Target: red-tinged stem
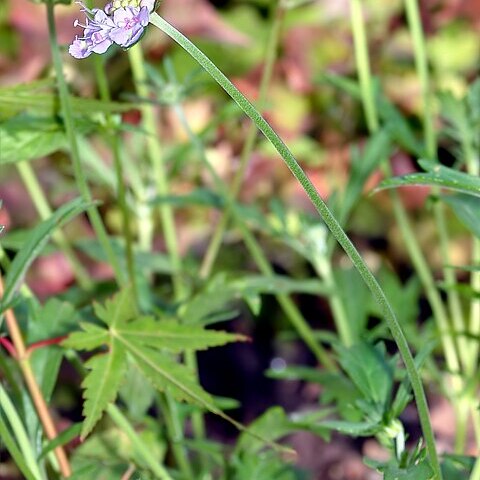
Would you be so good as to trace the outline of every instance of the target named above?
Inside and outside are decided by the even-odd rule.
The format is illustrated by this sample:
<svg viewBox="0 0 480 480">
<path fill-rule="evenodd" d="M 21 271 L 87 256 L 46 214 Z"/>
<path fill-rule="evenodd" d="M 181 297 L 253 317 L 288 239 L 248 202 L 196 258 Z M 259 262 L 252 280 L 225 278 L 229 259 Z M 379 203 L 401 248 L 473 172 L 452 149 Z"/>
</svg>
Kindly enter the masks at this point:
<svg viewBox="0 0 480 480">
<path fill-rule="evenodd" d="M 42 348 L 47 346 L 60 344 L 60 343 L 68 337 L 68 335 L 64 335 L 62 336 L 56 337 L 35 342 L 29 345 L 26 349 L 26 355 L 28 356 L 36 349 Z"/>
<path fill-rule="evenodd" d="M 12 343 L 6 340 L 14 350 L 14 356 L 18 362 L 21 371 L 26 385 L 31 397 L 46 436 L 50 440 L 57 438 L 57 431 L 49 410 L 48 406 L 33 372 L 29 359 L 29 354 L 25 346 L 22 334 L 14 313 L 12 309 L 7 309 L 4 313 L 5 317 L 5 321 Z M 54 451 L 62 476 L 66 478 L 71 476 L 71 468 L 66 453 L 62 446 L 57 446 Z M 4 293 L 3 281 L 0 274 L 0 298 L 2 298 Z M 8 344 L 2 341 L 3 346 Z"/>
<path fill-rule="evenodd" d="M 10 341 L 10 340 L 4 337 L 0 337 L 0 345 L 2 345 L 8 352 L 13 358 L 17 359 L 17 353 L 14 346 Z"/>
</svg>

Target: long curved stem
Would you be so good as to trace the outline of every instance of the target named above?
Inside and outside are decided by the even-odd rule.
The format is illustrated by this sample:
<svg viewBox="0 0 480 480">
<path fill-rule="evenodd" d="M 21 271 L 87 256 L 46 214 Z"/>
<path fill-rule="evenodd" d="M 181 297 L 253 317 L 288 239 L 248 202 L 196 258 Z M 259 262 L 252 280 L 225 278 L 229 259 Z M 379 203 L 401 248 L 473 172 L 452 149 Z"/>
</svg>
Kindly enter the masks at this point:
<svg viewBox="0 0 480 480">
<path fill-rule="evenodd" d="M 379 305 L 405 364 L 415 397 L 421 425 L 431 463 L 437 478 L 442 479 L 433 432 L 430 421 L 428 407 L 422 383 L 407 342 L 400 325 L 383 291 L 361 256 L 317 192 L 314 186 L 300 166 L 288 148 L 268 123 L 258 112 L 254 107 L 210 60 L 210 59 L 182 34 L 157 14 L 153 13 L 150 18 L 150 22 L 169 36 L 190 54 L 217 82 L 232 98 L 251 119 L 277 150 L 292 173 L 302 186 L 314 206 L 332 233 L 351 260 Z"/>
</svg>

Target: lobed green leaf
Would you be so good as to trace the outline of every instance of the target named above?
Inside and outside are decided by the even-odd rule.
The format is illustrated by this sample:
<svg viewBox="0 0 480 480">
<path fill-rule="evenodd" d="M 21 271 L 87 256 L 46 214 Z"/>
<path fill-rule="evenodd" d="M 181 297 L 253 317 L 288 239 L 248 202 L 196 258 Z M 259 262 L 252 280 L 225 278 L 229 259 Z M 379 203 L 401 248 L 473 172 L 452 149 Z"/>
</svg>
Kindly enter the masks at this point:
<svg viewBox="0 0 480 480">
<path fill-rule="evenodd" d="M 92 430 L 101 417 L 108 404 L 115 400 L 123 378 L 126 365 L 126 358 L 123 346 L 119 341 L 111 340 L 108 354 L 97 355 L 88 360 L 85 365 L 90 371 L 85 378 L 82 384 L 84 391 L 84 397 L 83 414 L 85 418 L 83 425 L 80 439 L 84 439 Z"/>
</svg>

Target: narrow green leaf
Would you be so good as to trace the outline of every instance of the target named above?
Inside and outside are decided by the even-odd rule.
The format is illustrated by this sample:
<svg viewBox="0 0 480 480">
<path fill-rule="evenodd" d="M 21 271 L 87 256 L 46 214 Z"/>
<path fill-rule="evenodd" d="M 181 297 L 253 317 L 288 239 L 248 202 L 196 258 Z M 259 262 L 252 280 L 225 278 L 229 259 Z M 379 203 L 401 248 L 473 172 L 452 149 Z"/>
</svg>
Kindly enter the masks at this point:
<svg viewBox="0 0 480 480">
<path fill-rule="evenodd" d="M 442 200 L 450 206 L 459 219 L 476 237 L 480 238 L 480 198 L 471 195 L 459 194 L 453 195 L 442 195 Z"/>
<path fill-rule="evenodd" d="M 152 199 L 149 203 L 154 204 L 168 203 L 176 207 L 199 206 L 211 207 L 219 209 L 223 208 L 225 203 L 223 198 L 211 190 L 203 188 L 199 188 L 185 195 L 178 195 L 158 196 Z"/>
<path fill-rule="evenodd" d="M 41 459 L 58 447 L 66 444 L 73 440 L 80 435 L 82 428 L 82 423 L 75 423 L 70 426 L 57 435 L 55 439 L 48 442 L 44 447 L 39 457 Z"/>
<path fill-rule="evenodd" d="M 376 422 L 351 422 L 339 420 L 333 420 L 321 422 L 320 426 L 324 428 L 334 430 L 340 433 L 351 436 L 370 436 L 374 435 L 383 428 L 383 425 Z"/>
<path fill-rule="evenodd" d="M 159 349 L 165 349 L 179 353 L 185 350 L 202 350 L 211 347 L 224 345 L 231 342 L 248 340 L 243 335 L 211 330 L 206 330 L 201 327 L 181 325 L 173 321 L 158 321 L 151 317 L 144 317 L 137 320 L 121 325 L 116 328 L 116 332 L 122 337 L 134 342 L 139 345 L 143 345 Z"/>
<path fill-rule="evenodd" d="M 4 311 L 13 298 L 15 291 L 21 282 L 24 274 L 33 261 L 39 256 L 54 230 L 60 227 L 75 216 L 85 211 L 90 205 L 82 200 L 81 198 L 77 198 L 62 206 L 48 219 L 44 221 L 34 228 L 27 242 L 24 246 L 16 255 L 5 277 L 4 295 L 0 304 L 0 312 Z"/>
<path fill-rule="evenodd" d="M 270 440 L 275 441 L 291 433 L 296 429 L 292 424 L 282 407 L 276 406 L 270 408 L 253 422 L 248 426 L 248 432 L 243 432 L 238 439 L 235 449 L 236 453 L 244 452 L 253 455 L 259 452 L 263 446 L 262 442 L 252 439 L 250 432 L 253 432 L 259 436 Z"/>
<path fill-rule="evenodd" d="M 0 437 L 3 444 L 15 462 L 15 464 L 24 476 L 26 480 L 40 480 L 41 478 L 34 475 L 25 462 L 25 458 L 22 453 L 18 448 L 13 437 L 10 432 L 6 424 L 3 419 L 3 415 L 0 415 Z"/>
<path fill-rule="evenodd" d="M 17 162 L 26 161 L 42 157 L 67 147 L 68 143 L 62 125 L 50 117 L 28 117 L 20 116 L 3 123 L 0 127 L 0 143 L 2 151 L 0 158 L 0 165 Z"/>
<path fill-rule="evenodd" d="M 170 260 L 166 255 L 156 252 L 144 252 L 134 248 L 134 253 L 135 265 L 140 273 L 143 275 L 148 272 L 171 274 L 173 270 Z M 84 253 L 94 260 L 102 262 L 108 262 L 108 259 L 99 241 L 94 238 L 84 238 L 75 242 L 75 247 L 77 247 Z M 116 237 L 108 237 L 113 250 L 119 259 L 125 259 L 125 246 L 123 240 Z"/>
<path fill-rule="evenodd" d="M 85 378 L 82 384 L 84 391 L 84 399 L 83 414 L 85 417 L 83 424 L 81 435 L 82 441 L 89 434 L 101 417 L 108 404 L 114 401 L 117 395 L 120 384 L 123 378 L 126 362 L 125 352 L 123 347 L 118 341 L 112 340 L 108 354 L 97 355 L 88 360 L 85 365 L 90 371 Z"/>
<path fill-rule="evenodd" d="M 386 188 L 394 188 L 407 185 L 418 185 L 437 186 L 457 191 L 471 195 L 480 196 L 480 178 L 446 167 L 434 162 L 424 160 L 420 160 L 419 163 L 426 171 L 425 173 L 415 173 L 400 177 L 396 177 L 385 180 L 374 190 L 375 192 Z"/>
</svg>

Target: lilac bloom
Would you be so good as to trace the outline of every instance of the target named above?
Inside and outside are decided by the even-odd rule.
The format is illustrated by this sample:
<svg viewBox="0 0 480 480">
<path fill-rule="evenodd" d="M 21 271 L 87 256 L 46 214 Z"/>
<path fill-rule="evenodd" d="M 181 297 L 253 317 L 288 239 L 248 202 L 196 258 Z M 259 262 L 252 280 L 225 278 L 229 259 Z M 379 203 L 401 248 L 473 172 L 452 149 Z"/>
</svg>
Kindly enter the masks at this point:
<svg viewBox="0 0 480 480">
<path fill-rule="evenodd" d="M 76 37 L 69 49 L 69 53 L 76 58 L 86 58 L 92 53 L 102 54 L 114 43 L 124 48 L 130 47 L 140 39 L 149 21 L 149 16 L 155 7 L 155 0 L 114 0 L 113 2 L 107 3 L 103 10 L 97 9 L 90 10 L 80 2 L 76 2 L 83 6 L 82 11 L 86 12 L 86 21 L 84 26 L 76 20 L 73 25 L 84 27 L 84 37 Z"/>
<path fill-rule="evenodd" d="M 144 29 L 148 24 L 149 18 L 149 12 L 147 7 L 143 7 L 139 9 L 135 7 L 126 7 L 115 10 L 113 14 L 113 20 L 116 26 L 110 33 L 110 37 L 114 42 L 122 47 L 126 48 L 136 43 L 143 33 Z"/>
</svg>

